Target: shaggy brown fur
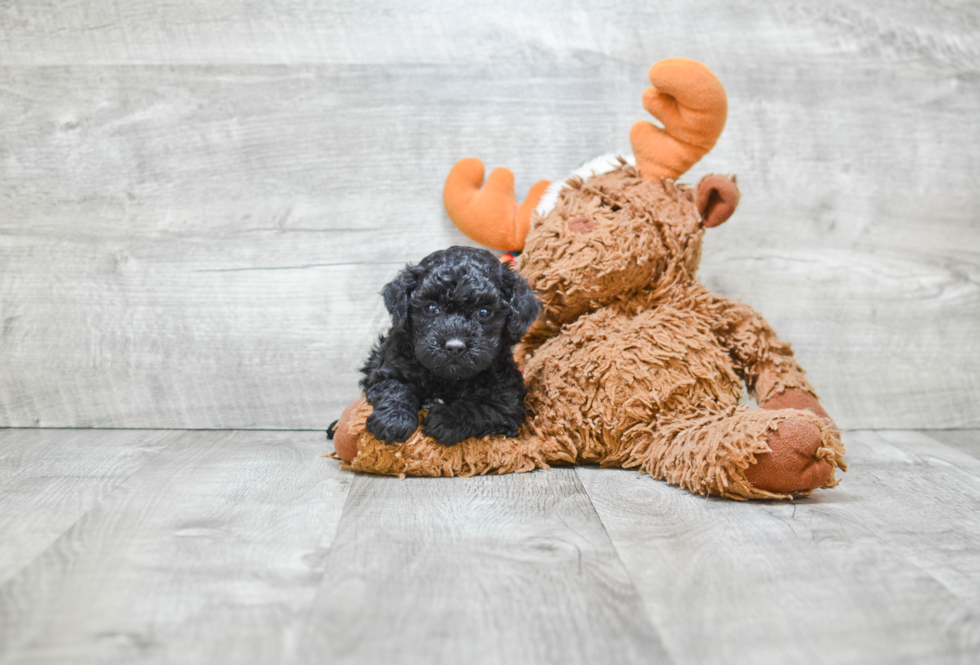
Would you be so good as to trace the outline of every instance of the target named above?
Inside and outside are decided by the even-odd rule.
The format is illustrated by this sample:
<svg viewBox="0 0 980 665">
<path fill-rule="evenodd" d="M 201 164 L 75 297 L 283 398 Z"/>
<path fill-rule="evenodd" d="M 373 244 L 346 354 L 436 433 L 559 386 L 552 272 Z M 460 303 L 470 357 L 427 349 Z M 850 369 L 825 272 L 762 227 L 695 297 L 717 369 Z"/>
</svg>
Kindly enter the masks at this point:
<svg viewBox="0 0 980 665">
<path fill-rule="evenodd" d="M 695 200 L 696 190 L 666 179 L 650 183 L 624 162 L 620 168 L 585 180 L 570 179 L 549 214 L 535 217 L 519 270 L 542 300 L 543 312 L 515 352 L 528 384 L 528 418 L 518 438 L 491 437 L 471 439 L 449 449 L 435 443 L 418 431 L 404 444 L 384 445 L 363 429 L 370 405 L 360 404 L 343 425 L 358 444 L 351 469 L 394 475 L 444 476 L 520 472 L 562 464 L 588 463 L 638 469 L 697 493 L 739 498 L 779 498 L 810 493 L 813 487 L 776 491 L 755 486 L 745 472 L 765 454 L 782 422 L 814 433 L 813 459 L 830 470 L 824 486 L 835 486 L 833 468 L 844 468 L 843 447 L 831 422 L 812 412 L 795 409 L 749 409 L 738 404 L 744 382 L 761 405 L 780 395 L 798 394 L 817 405 L 816 396 L 787 345 L 751 307 L 714 295 L 696 279 L 704 231 Z"/>
</svg>

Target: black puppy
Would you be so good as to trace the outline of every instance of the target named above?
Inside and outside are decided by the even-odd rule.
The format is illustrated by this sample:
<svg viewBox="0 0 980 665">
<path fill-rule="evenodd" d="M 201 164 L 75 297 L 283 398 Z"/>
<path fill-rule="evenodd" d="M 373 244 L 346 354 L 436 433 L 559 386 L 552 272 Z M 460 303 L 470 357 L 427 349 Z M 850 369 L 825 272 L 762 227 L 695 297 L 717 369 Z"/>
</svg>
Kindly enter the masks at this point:
<svg viewBox="0 0 980 665">
<path fill-rule="evenodd" d="M 525 416 L 525 384 L 512 356 L 512 346 L 518 342 L 540 311 L 540 305 L 524 279 L 486 250 L 458 246 L 430 254 L 417 265 L 409 265 L 381 291 L 393 324 L 389 332 L 380 339 L 362 370 L 360 386 L 374 410 L 365 423 L 368 431 L 385 443 L 404 442 L 417 428 L 420 408 L 430 409 L 422 424 L 423 431 L 443 445 L 452 446 L 467 438 L 495 434 L 515 437 Z"/>
</svg>

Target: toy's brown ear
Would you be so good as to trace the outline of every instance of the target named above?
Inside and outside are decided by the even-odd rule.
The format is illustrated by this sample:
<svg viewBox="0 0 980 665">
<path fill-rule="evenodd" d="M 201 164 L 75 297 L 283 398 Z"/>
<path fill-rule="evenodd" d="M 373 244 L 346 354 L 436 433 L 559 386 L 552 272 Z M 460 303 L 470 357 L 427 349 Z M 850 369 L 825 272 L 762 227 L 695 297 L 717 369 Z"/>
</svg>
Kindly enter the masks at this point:
<svg viewBox="0 0 980 665">
<path fill-rule="evenodd" d="M 697 187 L 696 205 L 702 217 L 702 225 L 707 228 L 718 226 L 726 221 L 735 212 L 740 196 L 735 177 L 728 177 L 720 175 L 709 174 L 700 181 Z"/>
</svg>

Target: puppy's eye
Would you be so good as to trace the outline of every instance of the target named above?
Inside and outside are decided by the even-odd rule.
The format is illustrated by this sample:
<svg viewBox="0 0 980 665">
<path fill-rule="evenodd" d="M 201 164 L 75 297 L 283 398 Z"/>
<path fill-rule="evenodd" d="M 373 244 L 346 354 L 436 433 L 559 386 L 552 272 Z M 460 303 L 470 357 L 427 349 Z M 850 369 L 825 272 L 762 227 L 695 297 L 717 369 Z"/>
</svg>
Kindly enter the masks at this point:
<svg viewBox="0 0 980 665">
<path fill-rule="evenodd" d="M 489 308 L 479 308 L 478 313 L 479 317 L 483 318 L 487 318 L 491 316 L 492 312 Z"/>
<path fill-rule="evenodd" d="M 426 312 L 431 313 L 429 314 L 434 314 L 438 313 L 439 309 L 437 305 L 434 303 L 428 303 L 425 308 Z"/>
</svg>

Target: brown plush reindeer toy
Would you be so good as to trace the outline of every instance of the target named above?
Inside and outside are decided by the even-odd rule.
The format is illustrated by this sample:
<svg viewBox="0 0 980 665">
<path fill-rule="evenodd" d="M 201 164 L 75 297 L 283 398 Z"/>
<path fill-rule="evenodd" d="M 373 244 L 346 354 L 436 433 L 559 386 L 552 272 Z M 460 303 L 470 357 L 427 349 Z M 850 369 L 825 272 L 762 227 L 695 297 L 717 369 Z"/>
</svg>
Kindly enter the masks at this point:
<svg viewBox="0 0 980 665">
<path fill-rule="evenodd" d="M 558 186 L 538 182 L 522 206 L 514 198 L 512 173 L 497 168 L 483 185 L 484 165 L 474 158 L 459 161 L 446 180 L 444 199 L 450 218 L 472 239 L 498 249 L 522 250 L 519 270 L 541 299 L 544 309 L 515 352 L 526 379 L 528 417 L 517 438 L 494 436 L 466 440 L 455 446 L 441 446 L 418 429 L 406 443 L 386 445 L 364 429 L 372 407 L 362 399 L 349 406 L 336 429 L 336 453 L 354 470 L 393 475 L 444 476 L 521 472 L 563 464 L 585 463 L 638 469 L 696 493 L 738 498 L 789 498 L 836 485 L 835 468 L 846 469 L 838 433 L 786 344 L 753 308 L 712 293 L 695 278 L 705 229 L 721 224 L 733 213 L 739 197 L 734 178 L 709 174 L 693 188 L 674 181 L 713 147 L 726 121 L 727 99 L 719 80 L 699 62 L 673 58 L 654 65 L 642 104 L 665 128 L 640 121 L 630 132 L 637 165 L 618 159 L 597 160 Z M 758 410 L 738 404 L 744 383 L 761 406 Z"/>
</svg>

